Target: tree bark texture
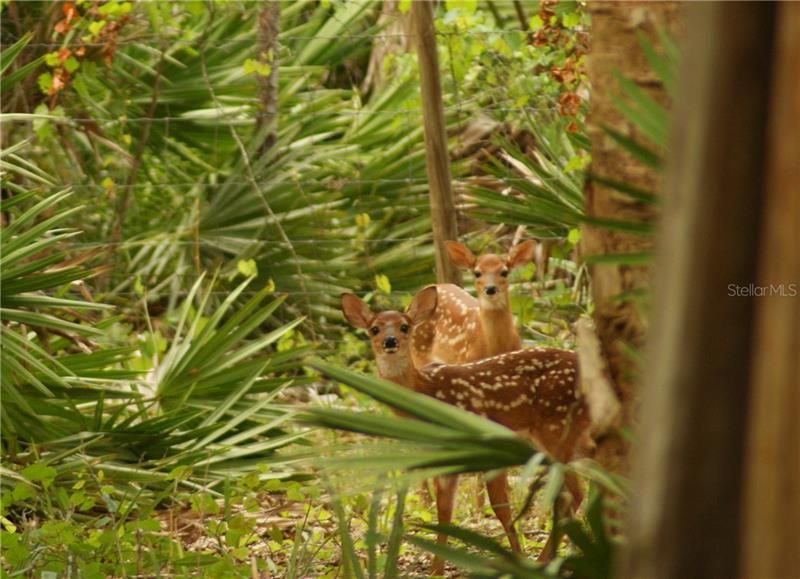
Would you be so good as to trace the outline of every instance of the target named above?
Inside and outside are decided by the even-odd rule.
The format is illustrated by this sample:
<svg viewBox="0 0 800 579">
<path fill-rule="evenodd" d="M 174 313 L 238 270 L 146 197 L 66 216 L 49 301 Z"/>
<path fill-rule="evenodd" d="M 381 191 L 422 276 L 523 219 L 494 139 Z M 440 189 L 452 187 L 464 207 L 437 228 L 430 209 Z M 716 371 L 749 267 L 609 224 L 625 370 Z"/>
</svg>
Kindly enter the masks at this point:
<svg viewBox="0 0 800 579">
<path fill-rule="evenodd" d="M 670 163 L 667 175 L 654 278 L 653 322 L 648 344 L 648 362 L 642 385 L 642 413 L 633 476 L 634 491 L 628 530 L 628 548 L 622 562 L 622 577 L 649 579 L 696 577 L 726 579 L 738 577 L 741 546 L 743 461 L 754 333 L 755 300 L 731 292 L 757 281 L 759 235 L 766 174 L 765 154 L 770 94 L 775 3 L 692 3 L 687 14 L 688 29 L 675 111 Z"/>
<path fill-rule="evenodd" d="M 278 73 L 279 64 L 278 55 L 278 37 L 280 25 L 280 2 L 276 0 L 266 1 L 259 10 L 257 16 L 257 61 L 270 67 L 268 75 L 257 74 L 258 110 L 256 114 L 256 132 L 264 135 L 258 154 L 263 154 L 273 146 L 277 138 L 277 125 Z"/>
<path fill-rule="evenodd" d="M 660 103 L 667 104 L 668 97 L 641 50 L 638 34 L 643 34 L 657 46 L 658 29 L 676 35 L 682 26 L 682 8 L 678 2 L 589 2 L 588 7 L 592 21 L 592 46 L 588 61 L 588 73 L 592 88 L 589 134 L 592 148 L 591 173 L 657 192 L 660 187 L 659 176 L 651 169 L 634 160 L 602 131 L 605 126 L 641 142 L 648 142 L 615 107 L 612 97 L 620 92 L 614 75 L 617 71 L 634 82 Z M 634 302 L 615 300 L 616 295 L 649 286 L 649 272 L 646 266 L 596 264 L 590 268 L 595 306 L 594 321 L 613 384 L 622 405 L 620 418 L 623 426 L 629 426 L 633 419 L 634 382 L 638 372 L 626 348 L 640 349 L 643 345 L 647 322 Z M 587 179 L 585 190 L 585 210 L 589 216 L 649 223 L 656 219 L 653 206 L 638 203 L 609 188 Z M 646 251 L 652 249 L 653 239 L 585 225 L 582 231 L 581 251 L 583 256 Z M 620 472 L 628 472 L 628 443 L 615 431 L 598 440 L 597 459 L 607 467 Z"/>
<path fill-rule="evenodd" d="M 384 69 L 387 56 L 394 54 L 404 54 L 412 49 L 412 40 L 416 34 L 413 27 L 413 20 L 410 14 L 404 14 L 399 11 L 399 0 L 383 0 L 381 11 L 376 24 L 382 27 L 380 31 L 374 39 L 366 74 L 361 86 L 364 93 L 372 90 L 379 92 L 391 79 L 391 72 Z"/>
<path fill-rule="evenodd" d="M 775 288 L 778 293 L 755 298 L 756 326 L 747 447 L 744 503 L 745 517 L 742 528 L 743 564 L 741 576 L 748 578 L 790 578 L 800 573 L 800 552 L 797 535 L 800 524 L 800 365 L 800 209 L 800 80 L 800 3 L 780 3 L 778 11 L 767 157 L 767 186 L 761 240 L 758 287 Z"/>
</svg>

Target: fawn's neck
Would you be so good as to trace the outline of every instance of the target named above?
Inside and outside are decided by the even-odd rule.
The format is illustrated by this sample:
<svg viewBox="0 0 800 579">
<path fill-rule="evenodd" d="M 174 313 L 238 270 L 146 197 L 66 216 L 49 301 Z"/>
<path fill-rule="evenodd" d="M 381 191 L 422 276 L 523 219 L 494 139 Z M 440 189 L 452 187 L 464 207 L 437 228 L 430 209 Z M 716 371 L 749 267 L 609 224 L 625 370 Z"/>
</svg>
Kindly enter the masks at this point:
<svg viewBox="0 0 800 579">
<path fill-rule="evenodd" d="M 406 358 L 407 362 L 399 364 L 395 363 L 391 364 L 382 364 L 380 357 L 378 360 L 378 372 L 381 378 L 395 383 L 399 385 L 410 389 L 414 389 L 420 375 L 411 363 L 410 358 Z"/>
<path fill-rule="evenodd" d="M 509 308 L 492 309 L 480 308 L 480 323 L 485 337 L 489 355 L 494 355 L 520 349 L 521 345 L 521 340 L 517 332 L 513 316 Z"/>
</svg>

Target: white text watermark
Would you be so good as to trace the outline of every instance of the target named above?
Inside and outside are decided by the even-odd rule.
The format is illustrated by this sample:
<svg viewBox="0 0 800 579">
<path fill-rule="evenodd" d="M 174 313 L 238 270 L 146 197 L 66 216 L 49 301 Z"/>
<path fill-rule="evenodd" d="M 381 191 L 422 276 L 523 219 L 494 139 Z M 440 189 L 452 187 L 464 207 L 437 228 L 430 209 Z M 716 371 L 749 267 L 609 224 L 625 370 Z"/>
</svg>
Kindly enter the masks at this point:
<svg viewBox="0 0 800 579">
<path fill-rule="evenodd" d="M 751 283 L 746 285 L 734 284 L 727 284 L 728 296 L 735 297 L 796 297 L 798 294 L 798 283 L 761 285 Z"/>
</svg>

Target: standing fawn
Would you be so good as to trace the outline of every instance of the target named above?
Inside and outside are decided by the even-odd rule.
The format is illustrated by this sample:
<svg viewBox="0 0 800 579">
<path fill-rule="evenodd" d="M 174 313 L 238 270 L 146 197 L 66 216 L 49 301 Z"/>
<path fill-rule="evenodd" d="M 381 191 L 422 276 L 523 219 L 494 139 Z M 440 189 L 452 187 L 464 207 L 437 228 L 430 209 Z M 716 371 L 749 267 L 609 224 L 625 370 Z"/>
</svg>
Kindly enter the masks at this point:
<svg viewBox="0 0 800 579">
<path fill-rule="evenodd" d="M 578 387 L 577 357 L 572 352 L 549 348 L 520 350 L 465 364 L 433 364 L 420 368 L 415 365 L 411 353 L 411 342 L 420 325 L 429 320 L 437 308 L 437 286 L 429 286 L 417 294 L 405 313 L 390 311 L 375 314 L 361 299 L 351 293 L 342 295 L 342 311 L 352 326 L 368 330 L 380 377 L 493 420 L 528 438 L 558 461 L 565 462 L 588 453 L 592 446 L 589 430 L 589 417 Z M 512 548 L 518 553 L 521 549 L 512 522 L 506 477 L 498 477 L 486 483 L 491 504 L 507 535 Z M 440 525 L 452 521 L 457 476 L 436 479 L 437 518 Z M 576 480 L 570 476 L 565 482 L 573 496 L 573 504 L 580 504 L 581 493 Z M 443 562 L 435 557 L 432 572 L 437 575 L 443 573 Z M 437 538 L 440 544 L 446 543 L 446 536 L 442 534 Z"/>
<path fill-rule="evenodd" d="M 511 270 L 533 260 L 535 245 L 534 241 L 528 240 L 513 247 L 507 255 L 485 254 L 478 258 L 463 244 L 452 241 L 446 243 L 448 254 L 452 262 L 473 272 L 478 299 L 474 298 L 461 288 L 452 284 L 440 284 L 435 286 L 438 292 L 438 304 L 432 316 L 419 324 L 412 346 L 412 352 L 415 364 L 420 368 L 432 362 L 451 364 L 471 362 L 490 356 L 516 350 L 521 347 L 521 340 L 516 329 L 510 306 L 508 277 Z"/>
<path fill-rule="evenodd" d="M 437 284 L 437 306 L 432 316 L 418 325 L 411 346 L 415 364 L 420 368 L 432 362 L 455 364 L 471 362 L 495 355 L 520 349 L 521 340 L 516 328 L 510 306 L 509 289 L 509 277 L 511 270 L 533 260 L 536 242 L 528 240 L 515 246 L 505 255 L 485 254 L 478 258 L 463 244 L 453 241 L 445 242 L 450 261 L 460 267 L 469 269 L 474 276 L 478 299 L 473 297 L 461 288 L 452 284 Z M 479 510 L 483 508 L 483 496 L 478 485 L 473 496 Z M 503 473 L 497 476 L 503 480 L 507 476 Z"/>
</svg>

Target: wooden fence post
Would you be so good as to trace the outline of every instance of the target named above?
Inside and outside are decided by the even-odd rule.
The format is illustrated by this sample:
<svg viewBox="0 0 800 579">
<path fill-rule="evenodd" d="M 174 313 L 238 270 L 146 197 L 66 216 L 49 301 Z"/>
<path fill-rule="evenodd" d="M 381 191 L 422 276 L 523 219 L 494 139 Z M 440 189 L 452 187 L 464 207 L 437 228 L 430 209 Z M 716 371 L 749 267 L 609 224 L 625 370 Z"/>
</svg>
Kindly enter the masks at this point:
<svg viewBox="0 0 800 579">
<path fill-rule="evenodd" d="M 425 0 L 412 2 L 412 12 L 417 38 L 417 50 L 419 66 L 426 152 L 426 165 L 429 184 L 429 195 L 435 251 L 437 282 L 461 284 L 460 270 L 448 259 L 444 241 L 457 239 L 457 228 L 455 204 L 452 191 L 448 148 L 445 127 L 433 14 L 432 2 Z"/>
</svg>

